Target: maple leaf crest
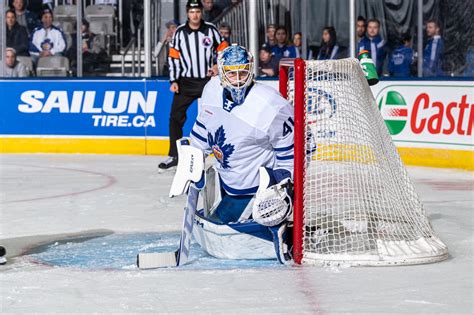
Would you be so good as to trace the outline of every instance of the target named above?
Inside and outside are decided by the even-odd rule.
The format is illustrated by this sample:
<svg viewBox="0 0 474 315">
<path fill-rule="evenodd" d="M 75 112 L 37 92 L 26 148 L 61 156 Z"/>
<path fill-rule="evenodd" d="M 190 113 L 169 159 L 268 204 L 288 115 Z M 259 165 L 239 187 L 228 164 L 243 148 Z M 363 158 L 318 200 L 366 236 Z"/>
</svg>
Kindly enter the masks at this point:
<svg viewBox="0 0 474 315">
<path fill-rule="evenodd" d="M 225 131 L 222 125 L 215 132 L 214 136 L 210 133 L 208 133 L 208 142 L 214 154 L 214 156 L 223 168 L 230 168 L 228 160 L 234 151 L 234 145 L 225 143 L 226 140 Z"/>
</svg>

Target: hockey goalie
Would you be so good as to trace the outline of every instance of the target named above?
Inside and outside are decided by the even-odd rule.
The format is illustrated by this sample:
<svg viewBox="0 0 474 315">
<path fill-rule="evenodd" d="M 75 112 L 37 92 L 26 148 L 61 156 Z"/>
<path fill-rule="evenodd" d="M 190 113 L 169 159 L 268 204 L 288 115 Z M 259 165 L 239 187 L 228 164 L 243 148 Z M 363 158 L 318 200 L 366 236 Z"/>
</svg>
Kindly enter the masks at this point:
<svg viewBox="0 0 474 315">
<path fill-rule="evenodd" d="M 290 234 L 288 230 L 292 213 L 291 194 L 293 163 L 293 109 L 290 103 L 273 88 L 254 81 L 253 58 L 244 47 L 233 45 L 225 49 L 218 58 L 218 76 L 212 78 L 205 87 L 202 95 L 200 111 L 192 129 L 189 142 L 185 138 L 178 142 L 179 162 L 170 195 L 177 195 L 185 192 L 190 184 L 202 190 L 204 208 L 195 212 L 193 236 L 205 251 L 218 258 L 233 259 L 277 259 L 282 263 L 290 260 Z M 196 181 L 199 176 L 204 155 L 209 155 L 214 161 L 203 167 L 201 179 Z"/>
</svg>

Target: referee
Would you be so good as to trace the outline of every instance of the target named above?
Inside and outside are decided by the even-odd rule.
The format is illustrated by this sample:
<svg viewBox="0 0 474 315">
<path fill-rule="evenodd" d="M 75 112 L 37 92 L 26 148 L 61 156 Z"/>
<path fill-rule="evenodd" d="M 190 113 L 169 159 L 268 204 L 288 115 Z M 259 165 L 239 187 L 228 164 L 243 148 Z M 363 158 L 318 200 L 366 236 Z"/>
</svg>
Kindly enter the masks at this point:
<svg viewBox="0 0 474 315">
<path fill-rule="evenodd" d="M 202 14 L 203 6 L 200 0 L 188 0 L 186 5 L 188 22 L 178 27 L 171 41 L 168 60 L 169 64 L 171 86 L 170 91 L 174 93 L 169 122 L 170 146 L 168 159 L 158 165 L 159 169 L 167 169 L 177 165 L 178 161 L 178 156 L 176 144 L 176 140 L 181 138 L 183 134 L 182 128 L 186 120 L 186 112 L 192 102 L 201 97 L 203 89 L 210 77 L 217 74 L 217 67 L 214 63 L 217 51 L 221 51 L 228 46 L 228 43 L 223 39 L 214 25 L 202 20 Z"/>
</svg>

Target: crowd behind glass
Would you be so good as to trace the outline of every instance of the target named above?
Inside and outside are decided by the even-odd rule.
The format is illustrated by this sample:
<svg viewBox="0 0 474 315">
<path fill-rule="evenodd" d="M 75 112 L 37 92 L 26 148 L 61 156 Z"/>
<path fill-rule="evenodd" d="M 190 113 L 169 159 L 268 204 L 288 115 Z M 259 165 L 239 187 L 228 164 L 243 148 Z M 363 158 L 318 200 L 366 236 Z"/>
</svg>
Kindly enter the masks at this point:
<svg viewBox="0 0 474 315">
<path fill-rule="evenodd" d="M 76 53 L 79 46 L 82 51 L 84 76 L 100 75 L 105 77 L 110 70 L 111 56 L 118 47 L 106 47 L 105 41 L 91 31 L 90 22 L 85 16 L 80 27 L 83 42 L 77 45 L 75 25 L 55 21 L 55 9 L 52 0 L 42 0 L 42 7 L 30 8 L 24 0 L 11 0 L 5 13 L 6 31 L 6 42 L 4 72 L 5 77 L 47 76 L 41 70 L 43 65 L 54 60 L 67 68 L 65 75 L 74 76 L 76 67 Z M 375 64 L 379 76 L 386 76 L 403 78 L 416 77 L 417 63 L 422 62 L 423 77 L 459 76 L 474 77 L 474 45 L 470 45 L 465 55 L 465 65 L 456 73 L 448 73 L 443 69 L 444 55 L 443 31 L 437 19 L 425 20 L 424 27 L 426 41 L 421 59 L 413 48 L 412 34 L 406 33 L 395 39 L 385 39 L 380 34 L 381 21 L 377 19 L 367 19 L 360 15 L 357 20 L 357 51 L 368 50 Z M 266 41 L 261 44 L 259 51 L 259 76 L 274 77 L 278 75 L 278 65 L 281 58 L 294 58 L 302 56 L 302 33 L 288 34 L 288 27 L 269 24 L 266 30 Z M 321 31 L 321 46 L 310 46 L 306 53 L 307 59 L 324 60 L 345 58 L 349 56 L 348 48 L 338 45 L 337 30 L 329 25 Z M 204 10 L 203 18 L 207 21 L 216 23 L 221 34 L 227 41 L 232 42 L 232 26 L 227 23 L 219 23 L 218 19 L 225 11 L 230 9 L 240 1 L 236 0 L 203 0 Z M 171 19 L 166 25 L 167 29 L 161 41 L 163 47 L 167 47 L 180 22 Z M 117 7 L 117 0 L 95 0 L 94 5 Z M 168 75 L 166 61 L 159 71 L 162 76 Z M 64 0 L 63 5 L 74 4 L 74 0 Z M 165 59 L 168 49 L 164 49 Z"/>
</svg>

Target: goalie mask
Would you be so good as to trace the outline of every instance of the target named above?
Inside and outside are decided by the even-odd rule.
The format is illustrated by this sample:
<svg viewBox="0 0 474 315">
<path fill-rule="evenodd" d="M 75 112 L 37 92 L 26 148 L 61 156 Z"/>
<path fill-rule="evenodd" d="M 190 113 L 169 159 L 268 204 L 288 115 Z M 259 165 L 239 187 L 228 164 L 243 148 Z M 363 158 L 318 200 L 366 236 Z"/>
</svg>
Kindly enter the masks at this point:
<svg viewBox="0 0 474 315">
<path fill-rule="evenodd" d="M 225 49 L 220 53 L 217 61 L 219 77 L 222 85 L 231 95 L 234 102 L 238 105 L 242 104 L 244 102 L 247 90 L 252 83 L 254 78 L 253 72 L 254 68 L 253 56 L 243 47 L 236 44 L 233 44 Z"/>
</svg>

